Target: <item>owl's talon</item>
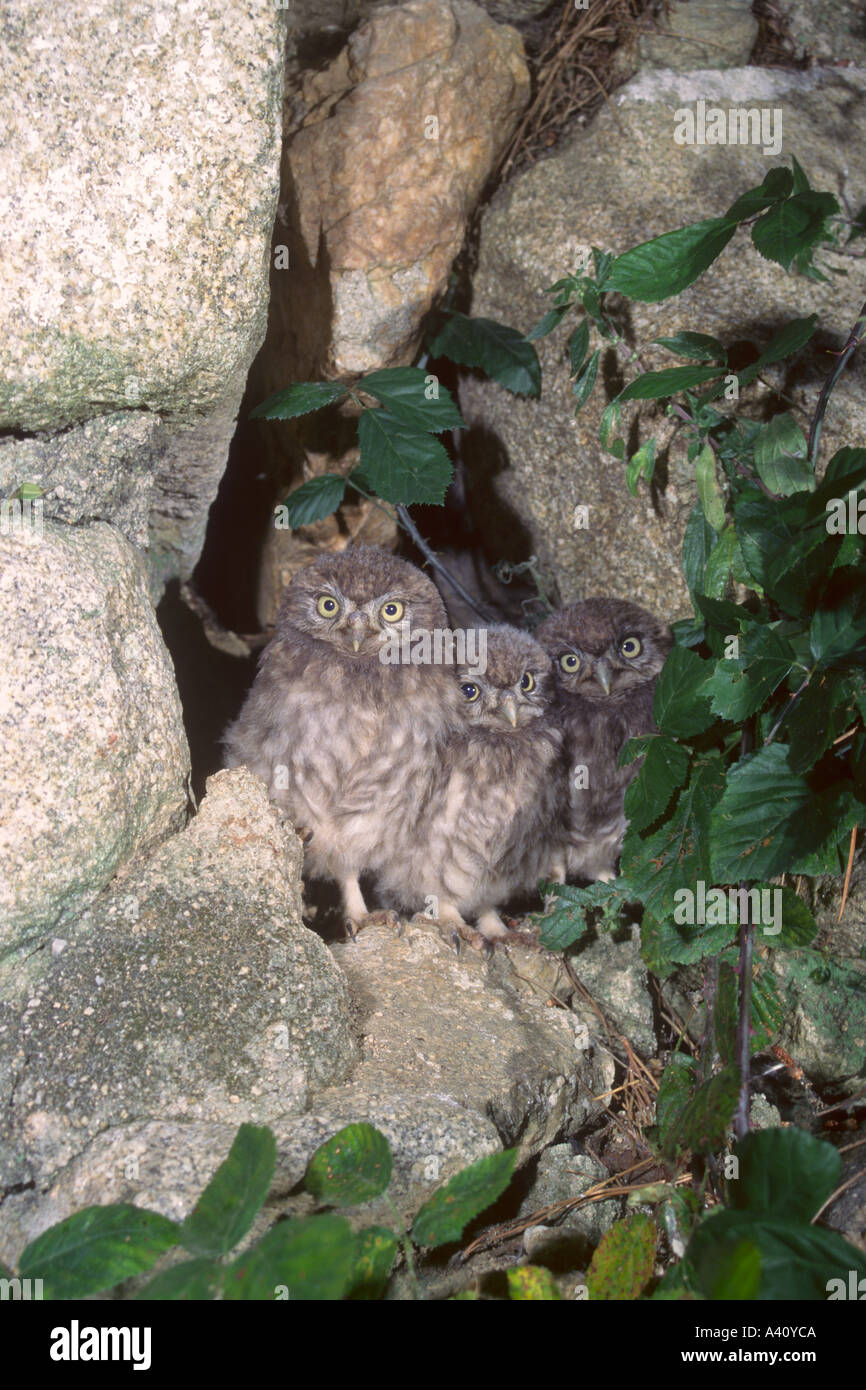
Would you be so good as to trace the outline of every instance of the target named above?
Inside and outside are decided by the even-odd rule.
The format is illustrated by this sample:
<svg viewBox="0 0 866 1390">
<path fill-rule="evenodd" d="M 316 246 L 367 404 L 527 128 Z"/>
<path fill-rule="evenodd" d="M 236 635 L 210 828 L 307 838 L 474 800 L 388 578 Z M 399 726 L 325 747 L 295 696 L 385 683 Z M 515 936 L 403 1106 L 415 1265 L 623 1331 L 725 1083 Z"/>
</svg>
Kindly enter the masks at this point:
<svg viewBox="0 0 866 1390">
<path fill-rule="evenodd" d="M 347 940 L 354 942 L 357 940 L 357 932 L 355 923 L 352 922 L 352 920 L 348 918 L 344 920 L 344 928 Z"/>
<path fill-rule="evenodd" d="M 312 840 L 314 835 L 314 830 L 310 827 L 297 827 L 296 833 L 301 841 L 303 847 L 306 848 Z"/>
<path fill-rule="evenodd" d="M 460 935 L 456 928 L 453 928 L 450 935 L 452 944 L 456 954 L 459 958 L 461 951 L 461 940 Z"/>
</svg>

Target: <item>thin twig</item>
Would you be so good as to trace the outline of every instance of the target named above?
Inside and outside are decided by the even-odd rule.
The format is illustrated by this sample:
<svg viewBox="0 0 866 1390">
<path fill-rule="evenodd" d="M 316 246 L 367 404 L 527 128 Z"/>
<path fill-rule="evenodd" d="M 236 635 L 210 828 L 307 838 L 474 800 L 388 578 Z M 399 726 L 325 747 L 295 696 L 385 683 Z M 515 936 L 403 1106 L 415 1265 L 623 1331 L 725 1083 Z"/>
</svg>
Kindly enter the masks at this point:
<svg viewBox="0 0 866 1390">
<path fill-rule="evenodd" d="M 852 829 L 848 860 L 845 878 L 844 882 L 842 899 L 837 920 L 837 926 L 841 921 L 843 913 L 847 900 L 854 859 L 856 836 L 858 827 L 856 824 Z"/>
<path fill-rule="evenodd" d="M 849 337 L 834 366 L 825 381 L 819 396 L 810 429 L 808 455 L 814 469 L 817 465 L 817 459 L 823 418 L 831 394 L 842 372 L 866 334 L 866 302 L 864 304 Z"/>
<path fill-rule="evenodd" d="M 465 588 L 449 571 L 438 556 L 423 538 L 412 520 L 407 508 L 402 504 L 397 504 L 396 509 L 399 520 L 425 558 L 442 576 L 445 580 L 485 623 L 495 623 L 496 619 L 475 601 Z"/>
</svg>

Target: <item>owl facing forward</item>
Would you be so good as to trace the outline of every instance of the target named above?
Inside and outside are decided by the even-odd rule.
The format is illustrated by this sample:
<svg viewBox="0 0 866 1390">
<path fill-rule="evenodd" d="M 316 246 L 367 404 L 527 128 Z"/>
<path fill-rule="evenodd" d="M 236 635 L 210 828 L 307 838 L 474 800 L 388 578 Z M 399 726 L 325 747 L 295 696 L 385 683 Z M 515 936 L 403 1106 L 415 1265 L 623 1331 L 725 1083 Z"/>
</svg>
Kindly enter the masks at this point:
<svg viewBox="0 0 866 1390">
<path fill-rule="evenodd" d="M 566 876 L 596 879 L 613 877 L 627 822 L 624 811 L 625 790 L 639 769 L 636 763 L 620 769 L 616 762 L 627 739 L 655 731 L 653 700 L 656 679 L 673 644 L 669 627 L 637 604 L 614 598 L 601 597 L 584 600 L 554 613 L 536 629 L 535 636 L 553 662 L 557 692 L 554 715 L 564 734 L 569 786 L 568 794 Z M 560 867 L 550 863 L 554 875 Z"/>
<path fill-rule="evenodd" d="M 496 909 L 523 889 L 534 889 L 545 871 L 554 827 L 561 822 L 563 787 L 561 763 L 562 735 L 549 716 L 554 691 L 551 661 L 529 634 L 506 625 L 486 629 L 486 653 L 473 668 L 462 666 L 452 678 L 462 703 L 462 727 L 448 735 L 426 807 L 418 818 L 407 852 L 394 856 L 379 880 L 384 901 L 413 911 L 433 899 L 439 924 L 460 931 L 466 927 L 466 917 L 476 918 L 478 930 L 487 940 L 510 935 Z"/>
<path fill-rule="evenodd" d="M 447 627 L 445 609 L 435 587 L 415 566 L 380 549 L 361 547 L 321 556 L 294 576 L 282 600 L 273 641 L 264 652 L 256 679 L 239 716 L 226 732 L 227 767 L 245 764 L 267 782 L 272 798 L 283 806 L 294 825 L 313 831 L 305 855 L 305 872 L 312 878 L 334 878 L 340 885 L 347 922 L 357 926 L 368 915 L 359 881 L 361 873 L 381 870 L 392 855 L 399 852 L 403 830 L 412 821 L 447 731 L 458 723 L 460 694 L 452 668 L 406 664 L 384 659 L 400 639 L 405 648 L 418 630 L 431 631 Z"/>
</svg>

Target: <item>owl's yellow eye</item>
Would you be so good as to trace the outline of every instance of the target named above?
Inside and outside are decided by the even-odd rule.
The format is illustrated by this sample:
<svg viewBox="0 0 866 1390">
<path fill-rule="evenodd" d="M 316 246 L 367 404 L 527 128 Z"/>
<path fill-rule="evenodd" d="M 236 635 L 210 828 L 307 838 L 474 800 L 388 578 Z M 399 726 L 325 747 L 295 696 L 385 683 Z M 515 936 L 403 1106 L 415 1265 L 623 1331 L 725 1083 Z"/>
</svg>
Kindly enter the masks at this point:
<svg viewBox="0 0 866 1390">
<path fill-rule="evenodd" d="M 532 673 L 528 671 L 523 674 L 520 683 L 520 688 L 524 693 L 528 693 L 534 690 L 536 685 L 535 679 Z"/>
<path fill-rule="evenodd" d="M 640 653 L 642 649 L 641 642 L 635 637 L 628 637 L 621 642 L 620 649 L 621 654 L 627 658 L 632 659 L 637 657 Z"/>
<path fill-rule="evenodd" d="M 461 685 L 462 692 L 469 702 L 474 702 L 479 698 L 480 690 L 478 686 L 471 682 L 466 682 Z"/>
<path fill-rule="evenodd" d="M 575 653 L 564 653 L 560 659 L 560 665 L 563 671 L 572 674 L 578 672 L 581 664 L 580 659 Z"/>
<path fill-rule="evenodd" d="M 329 595 L 321 595 L 317 601 L 317 612 L 324 617 L 333 617 L 339 612 L 339 603 L 335 598 Z"/>
<path fill-rule="evenodd" d="M 384 604 L 381 610 L 381 614 L 385 621 L 393 623 L 399 621 L 402 617 L 404 613 L 404 605 L 398 601 L 389 601 Z"/>
</svg>

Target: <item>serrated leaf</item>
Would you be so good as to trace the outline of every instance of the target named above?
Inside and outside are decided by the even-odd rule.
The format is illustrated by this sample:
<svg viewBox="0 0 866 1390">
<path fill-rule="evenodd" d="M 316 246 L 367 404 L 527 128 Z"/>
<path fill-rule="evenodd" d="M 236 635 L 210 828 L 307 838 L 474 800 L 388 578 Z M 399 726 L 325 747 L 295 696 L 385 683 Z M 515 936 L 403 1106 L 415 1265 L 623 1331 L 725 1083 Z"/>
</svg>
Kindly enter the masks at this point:
<svg viewBox="0 0 866 1390">
<path fill-rule="evenodd" d="M 802 872 L 802 857 L 818 850 L 832 836 L 840 834 L 843 825 L 838 798 L 831 794 L 816 794 L 804 776 L 791 772 L 784 745 L 773 743 L 740 760 L 728 773 L 725 792 L 711 814 L 712 847 L 712 878 L 721 882 L 770 878 L 784 872 Z"/>
<path fill-rule="evenodd" d="M 711 1212 L 697 1228 L 689 1244 L 687 1256 L 703 1295 L 711 1299 L 731 1296 L 731 1279 L 734 1258 L 738 1248 L 746 1245 L 756 1247 L 760 1254 L 760 1280 L 756 1289 L 750 1285 L 742 1295 L 760 1301 L 797 1300 L 827 1301 L 829 1280 L 838 1278 L 847 1291 L 850 1270 L 858 1277 L 866 1276 L 866 1255 L 834 1232 L 779 1216 L 759 1215 L 749 1212 L 725 1210 Z"/>
<path fill-rule="evenodd" d="M 435 1248 L 459 1239 L 466 1225 L 496 1200 L 509 1185 L 517 1156 L 517 1149 L 512 1149 L 492 1154 L 474 1163 L 454 1176 L 423 1205 L 417 1215 L 412 1230 L 412 1239 L 417 1244 Z"/>
<path fill-rule="evenodd" d="M 336 382 L 307 382 L 294 383 L 269 397 L 250 412 L 250 418 L 275 419 L 287 419 L 294 418 L 319 409 L 337 400 L 347 392 L 346 386 Z"/>
<path fill-rule="evenodd" d="M 798 697 L 785 723 L 789 740 L 788 761 L 792 771 L 800 773 L 808 771 L 831 744 L 849 728 L 857 715 L 859 686 L 856 678 L 834 672 L 826 671 L 814 677 Z"/>
<path fill-rule="evenodd" d="M 733 523 L 728 522 L 723 528 L 709 554 L 703 574 L 702 587 L 706 596 L 718 599 L 723 598 L 730 585 L 735 562 L 736 548 L 736 535 Z"/>
<path fill-rule="evenodd" d="M 387 1138 L 371 1124 L 361 1122 L 346 1126 L 316 1150 L 308 1163 L 304 1181 L 307 1190 L 322 1201 L 334 1206 L 350 1206 L 366 1202 L 385 1191 L 390 1181 L 392 1169 L 392 1154 Z"/>
<path fill-rule="evenodd" d="M 25 1248 L 19 1260 L 20 1278 L 41 1278 L 44 1282 L 44 1297 L 54 1299 L 78 1299 L 108 1289 L 125 1279 L 150 1269 L 161 1255 L 179 1241 L 179 1225 L 155 1212 L 128 1204 L 86 1208 L 45 1231 Z"/>
<path fill-rule="evenodd" d="M 801 493 L 779 500 L 766 499 L 748 490 L 734 506 L 735 525 L 744 560 L 752 576 L 766 593 L 786 608 L 789 613 L 798 613 L 808 606 L 812 590 L 826 572 L 825 552 L 817 550 L 828 538 L 822 521 L 810 521 L 809 493 Z"/>
<path fill-rule="evenodd" d="M 749 190 L 735 201 L 728 210 L 725 218 L 738 222 L 753 217 L 755 214 L 789 196 L 793 189 L 793 177 L 791 171 L 778 167 L 769 171 L 759 187 Z"/>
<path fill-rule="evenodd" d="M 697 963 L 706 958 L 714 955 L 730 943 L 735 929 L 726 924 L 679 924 L 668 914 L 659 919 L 646 912 L 641 927 L 642 956 L 651 971 L 663 979 L 680 965 Z M 683 892 L 681 887 L 674 892 Z"/>
<path fill-rule="evenodd" d="M 740 658 L 721 659 L 704 686 L 705 692 L 711 696 L 713 714 L 736 723 L 742 722 L 761 707 L 777 687 L 787 678 L 795 664 L 795 654 L 789 643 L 772 628 L 755 624 L 740 639 Z"/>
<path fill-rule="evenodd" d="M 560 1301 L 562 1297 L 553 1275 L 544 1267 L 527 1265 L 508 1270 L 507 1275 L 510 1299 L 514 1301 Z"/>
<path fill-rule="evenodd" d="M 671 651 L 658 678 L 654 696 L 653 712 L 655 721 L 661 732 L 675 738 L 687 738 L 708 728 L 713 722 L 709 701 L 701 691 L 712 671 L 712 665 L 704 661 L 693 651 L 675 646 Z"/>
<path fill-rule="evenodd" d="M 678 1117 L 670 1126 L 664 1148 L 665 1154 L 671 1159 L 680 1151 L 713 1152 L 722 1146 L 738 1100 L 739 1090 L 739 1074 L 736 1067 L 728 1066 L 701 1084 L 684 1106 Z"/>
<path fill-rule="evenodd" d="M 541 319 L 525 337 L 528 342 L 537 341 L 546 336 L 556 328 L 571 306 L 570 297 L 567 301 L 546 312 Z"/>
<path fill-rule="evenodd" d="M 582 936 L 587 929 L 587 911 L 601 906 L 607 920 L 613 920 L 621 908 L 629 901 L 630 885 L 621 878 L 608 881 L 596 881 L 585 888 L 564 884 L 551 884 L 546 887 L 555 897 L 555 905 L 550 913 L 534 918 L 541 925 L 541 945 L 550 950 L 564 950 Z"/>
<path fill-rule="evenodd" d="M 702 588 L 706 566 L 712 550 L 716 543 L 716 534 L 705 518 L 701 506 L 696 506 L 690 514 L 685 530 L 682 549 L 683 570 L 689 591 L 694 601 Z"/>
<path fill-rule="evenodd" d="M 285 504 L 287 508 L 289 524 L 292 529 L 311 524 L 335 512 L 342 502 L 347 479 L 337 474 L 323 474 L 310 479 L 292 492 L 286 499 Z"/>
<path fill-rule="evenodd" d="M 214 1256 L 225 1254 L 236 1246 L 250 1228 L 257 1213 L 266 1199 L 276 1166 L 276 1142 L 271 1129 L 245 1123 L 240 1126 L 227 1157 L 217 1170 L 180 1228 L 180 1241 L 193 1255 Z"/>
<path fill-rule="evenodd" d="M 304 1219 L 280 1222 L 224 1272 L 223 1299 L 233 1301 L 274 1301 L 282 1290 L 286 1291 L 288 1301 L 336 1301 L 344 1296 L 352 1275 L 356 1251 L 355 1235 L 346 1219 L 328 1213 Z"/>
<path fill-rule="evenodd" d="M 353 1267 L 347 1285 L 345 1297 L 355 1300 L 378 1299 L 383 1292 L 395 1258 L 399 1242 L 393 1231 L 383 1227 L 368 1227 L 356 1233 Z"/>
<path fill-rule="evenodd" d="M 452 312 L 427 344 L 431 356 L 445 356 L 457 363 L 482 369 L 493 379 L 514 394 L 536 396 L 540 393 L 540 367 L 535 350 L 525 337 L 514 329 L 487 318 L 471 318 L 458 312 Z"/>
<path fill-rule="evenodd" d="M 811 187 L 807 176 L 805 172 L 794 154 L 791 155 L 792 163 L 793 179 L 792 190 L 794 194 L 809 191 Z"/>
<path fill-rule="evenodd" d="M 409 432 L 382 409 L 363 411 L 359 421 L 358 434 L 363 472 L 375 492 L 386 501 L 407 506 L 422 503 L 440 505 L 453 476 L 453 466 L 442 444 L 430 434 Z"/>
<path fill-rule="evenodd" d="M 699 880 L 710 881 L 710 814 L 724 787 L 724 765 L 720 757 L 711 755 L 694 761 L 687 787 L 681 790 L 666 821 L 653 834 L 627 831 L 623 844 L 621 871 L 631 884 L 640 885 L 639 895 L 652 917 L 663 919 L 672 914 L 676 903 L 675 893 L 681 886 Z"/>
<path fill-rule="evenodd" d="M 667 348 L 676 355 L 689 359 L 725 363 L 727 359 L 726 347 L 717 339 L 707 334 L 688 332 L 680 332 L 670 337 L 657 338 L 654 342 Z"/>
<path fill-rule="evenodd" d="M 760 966 L 753 975 L 751 987 L 750 1034 L 749 1041 L 750 1053 L 754 1054 L 768 1047 L 778 1038 L 783 1016 L 782 1003 L 774 977 L 768 969 Z M 726 966 L 733 972 L 739 972 L 739 946 L 729 946 L 719 957 L 720 979 Z M 770 943 L 775 945 L 777 938 L 771 936 Z M 734 1013 L 739 1014 L 738 1001 Z"/>
<path fill-rule="evenodd" d="M 661 1144 L 665 1149 L 669 1143 L 671 1135 L 691 1097 L 696 1077 L 695 1063 L 683 1053 L 677 1052 L 672 1055 L 662 1075 L 656 1099 L 656 1120 Z"/>
<path fill-rule="evenodd" d="M 838 661 L 859 657 L 862 661 L 862 655 L 866 646 L 866 592 L 862 586 L 860 591 L 847 593 L 831 608 L 819 607 L 812 617 L 809 633 L 811 651 L 818 665 L 827 666 Z"/>
<path fill-rule="evenodd" d="M 637 1300 L 653 1273 L 657 1236 L 655 1224 L 651 1217 L 643 1213 L 637 1213 L 617 1222 L 603 1237 L 593 1255 L 586 1277 L 590 1300 Z"/>
<path fill-rule="evenodd" d="M 814 473 L 807 456 L 807 439 L 789 411 L 776 416 L 760 428 L 754 443 L 755 470 L 768 489 L 775 494 L 786 496 L 803 489 L 814 488 Z"/>
<path fill-rule="evenodd" d="M 841 1157 L 834 1147 L 795 1127 L 766 1129 L 745 1135 L 736 1145 L 734 1152 L 738 1162 L 738 1177 L 726 1183 L 729 1207 L 761 1214 L 782 1216 L 808 1225 L 838 1185 L 842 1168 Z"/>
<path fill-rule="evenodd" d="M 358 382 L 357 389 L 375 397 L 395 420 L 412 433 L 435 432 L 464 427 L 464 422 L 447 388 L 436 384 L 436 393 L 431 395 L 430 374 L 418 366 L 383 369 L 370 373 Z"/>
<path fill-rule="evenodd" d="M 817 314 L 812 314 L 805 318 L 792 320 L 773 336 L 767 347 L 755 362 L 737 373 L 740 388 L 752 382 L 766 366 L 785 359 L 798 351 L 813 337 L 817 324 Z"/>
<path fill-rule="evenodd" d="M 720 217 L 689 225 L 645 242 L 614 259 L 604 288 L 606 292 L 617 291 L 641 302 L 656 302 L 678 294 L 695 280 L 718 256 L 734 235 L 736 224 Z"/>
<path fill-rule="evenodd" d="M 584 368 L 574 382 L 572 390 L 575 401 L 575 415 L 580 411 L 590 397 L 597 377 L 600 358 L 600 349 L 595 349 Z"/>
<path fill-rule="evenodd" d="M 674 793 L 687 779 L 690 761 L 688 750 L 671 739 L 660 735 L 649 741 L 645 759 L 636 779 L 627 788 L 625 796 L 625 812 L 630 824 L 638 831 L 650 825 L 665 812 Z"/>
<path fill-rule="evenodd" d="M 700 451 L 695 463 L 697 488 L 699 500 L 704 516 L 715 532 L 720 533 L 725 525 L 725 506 L 724 495 L 717 475 L 715 453 L 710 445 L 706 444 Z"/>
<path fill-rule="evenodd" d="M 648 372 L 638 377 L 619 393 L 617 398 L 620 402 L 632 399 L 644 400 L 665 398 L 684 390 L 706 383 L 719 376 L 724 369 L 720 367 L 683 366 Z"/>
<path fill-rule="evenodd" d="M 213 1300 L 221 1287 L 225 1269 L 219 1262 L 202 1257 L 182 1262 L 164 1271 L 149 1282 L 135 1295 L 136 1301 L 202 1301 Z"/>
<path fill-rule="evenodd" d="M 810 191 L 797 194 L 771 208 L 752 227 L 752 242 L 762 256 L 776 262 L 787 270 L 796 256 L 816 243 L 821 237 L 826 219 L 839 213 L 839 204 L 832 194 Z"/>
</svg>

